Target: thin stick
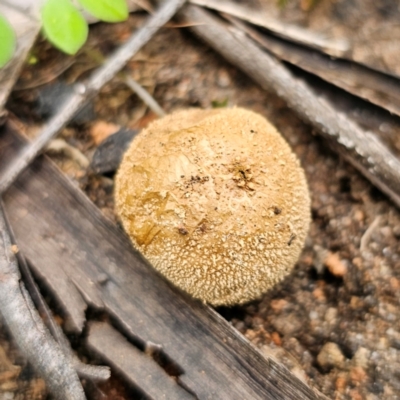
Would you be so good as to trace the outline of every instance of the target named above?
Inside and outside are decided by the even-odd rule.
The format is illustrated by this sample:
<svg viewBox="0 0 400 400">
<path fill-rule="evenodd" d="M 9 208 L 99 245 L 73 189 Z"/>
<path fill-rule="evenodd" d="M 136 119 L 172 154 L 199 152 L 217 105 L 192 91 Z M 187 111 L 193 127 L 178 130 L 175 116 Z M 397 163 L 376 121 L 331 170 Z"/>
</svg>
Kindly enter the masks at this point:
<svg viewBox="0 0 400 400">
<path fill-rule="evenodd" d="M 185 0 L 168 0 L 163 3 L 154 15 L 150 16 L 144 25 L 135 32 L 129 40 L 114 53 L 102 67 L 95 71 L 86 84 L 79 83 L 75 85 L 75 90 L 66 100 L 62 105 L 58 113 L 47 123 L 38 137 L 27 146 L 13 164 L 6 170 L 0 183 L 0 194 L 9 188 L 19 175 L 44 148 L 49 141 L 56 136 L 59 131 L 63 128 L 74 115 L 91 98 L 122 69 L 132 56 L 151 39 L 158 30 L 167 22 L 171 19 L 180 7 L 184 4 Z"/>
<path fill-rule="evenodd" d="M 242 32 L 232 27 L 228 27 L 218 19 L 196 6 L 186 6 L 180 14 L 184 20 L 193 24 L 191 30 L 233 64 L 241 69 L 263 88 L 269 90 L 273 90 L 282 98 L 306 121 L 315 127 L 321 135 L 329 140 L 337 151 L 395 203 L 400 209 L 400 162 L 380 140 L 373 132 L 363 130 L 343 113 L 339 112 L 324 98 L 315 94 L 307 83 L 294 77 L 283 64 L 274 57 L 262 50 Z"/>
<path fill-rule="evenodd" d="M 86 399 L 78 377 L 70 361 L 63 353 L 46 328 L 38 315 L 24 286 L 20 281 L 20 276 L 16 259 L 12 251 L 12 244 L 5 219 L 3 206 L 0 201 L 0 310 L 5 322 L 17 344 L 29 361 L 43 378 L 54 398 L 75 400 Z"/>
<path fill-rule="evenodd" d="M 373 233 L 379 225 L 381 223 L 382 217 L 381 215 L 378 215 L 364 233 L 361 238 L 360 243 L 360 252 L 364 257 L 365 253 L 368 249 L 368 245 L 372 237 Z"/>
<path fill-rule="evenodd" d="M 137 82 L 130 76 L 126 76 L 124 80 L 126 84 L 152 111 L 159 117 L 165 116 L 165 112 L 147 90 L 146 90 Z"/>
</svg>

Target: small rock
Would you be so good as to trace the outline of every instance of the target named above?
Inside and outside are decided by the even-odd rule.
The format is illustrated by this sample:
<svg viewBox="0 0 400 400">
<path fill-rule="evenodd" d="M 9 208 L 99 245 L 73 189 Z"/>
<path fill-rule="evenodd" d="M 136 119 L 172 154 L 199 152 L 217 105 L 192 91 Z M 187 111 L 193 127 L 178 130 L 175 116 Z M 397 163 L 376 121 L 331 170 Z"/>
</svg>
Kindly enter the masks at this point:
<svg viewBox="0 0 400 400">
<path fill-rule="evenodd" d="M 358 385 L 366 379 L 367 375 L 365 370 L 361 367 L 355 367 L 351 369 L 350 374 L 351 381 L 356 385 Z"/>
<path fill-rule="evenodd" d="M 327 267 L 331 274 L 337 277 L 343 277 L 347 272 L 347 268 L 345 264 L 341 261 L 337 253 L 328 253 L 327 257 L 325 258 L 324 265 Z"/>
<path fill-rule="evenodd" d="M 389 342 L 387 338 L 385 337 L 380 337 L 376 344 L 376 349 L 381 350 L 387 350 L 389 346 Z"/>
<path fill-rule="evenodd" d="M 345 360 L 345 358 L 341 350 L 337 344 L 332 342 L 327 342 L 322 348 L 319 353 L 317 357 L 317 361 L 320 366 L 324 369 L 329 369 L 333 367 L 340 367 Z"/>
<path fill-rule="evenodd" d="M 369 360 L 371 353 L 369 350 L 364 347 L 359 347 L 354 356 L 352 360 L 355 366 L 363 368 L 367 368 L 369 363 Z"/>
<path fill-rule="evenodd" d="M 329 308 L 328 308 L 325 314 L 325 321 L 329 323 L 329 324 L 333 324 L 336 323 L 338 314 L 338 312 L 337 308 L 331 307 Z"/>
<path fill-rule="evenodd" d="M 372 382 L 369 386 L 369 389 L 372 393 L 368 395 L 367 400 L 378 400 L 382 397 L 375 396 L 375 394 L 381 395 L 384 391 L 384 386 L 382 383 L 375 381 L 376 382 Z"/>
<path fill-rule="evenodd" d="M 271 335 L 271 337 L 272 341 L 276 344 L 274 345 L 280 346 L 282 345 L 282 341 L 280 336 L 278 332 L 273 332 Z"/>
<path fill-rule="evenodd" d="M 279 313 L 283 311 L 287 306 L 288 305 L 288 301 L 284 299 L 275 299 L 271 301 L 270 305 L 274 312 L 278 314 Z"/>
<path fill-rule="evenodd" d="M 365 217 L 365 215 L 363 211 L 361 210 L 356 210 L 354 214 L 354 219 L 358 221 L 359 222 L 360 222 L 364 221 Z"/>
<path fill-rule="evenodd" d="M 400 226 L 398 225 L 394 227 L 392 231 L 394 236 L 397 238 L 400 238 Z"/>
<path fill-rule="evenodd" d="M 285 316 L 281 318 L 277 318 L 272 321 L 272 324 L 278 333 L 282 336 L 286 337 L 290 337 L 301 332 L 304 327 L 304 319 L 298 313 L 294 312 L 289 312 Z"/>
<path fill-rule="evenodd" d="M 98 145 L 111 135 L 115 133 L 119 130 L 119 126 L 115 125 L 115 124 L 100 120 L 100 121 L 95 122 L 90 129 L 89 133 L 93 140 L 96 146 L 97 145 Z"/>
<path fill-rule="evenodd" d="M 233 318 L 232 323 L 236 330 L 237 330 L 243 334 L 246 330 L 246 326 L 244 322 L 244 321 L 234 319 Z"/>
<path fill-rule="evenodd" d="M 328 255 L 328 251 L 322 247 L 316 244 L 313 248 L 315 256 L 314 259 L 314 267 L 316 271 L 318 274 L 322 274 L 324 270 L 324 261 L 327 257 Z"/>
<path fill-rule="evenodd" d="M 217 78 L 217 85 L 223 88 L 229 87 L 231 85 L 231 81 L 230 77 L 228 73 L 225 69 L 221 69 L 218 71 Z"/>
<path fill-rule="evenodd" d="M 349 394 L 350 394 L 350 396 L 351 400 L 363 400 L 363 397 L 362 396 L 357 389 L 352 389 Z"/>
<path fill-rule="evenodd" d="M 249 329 L 244 333 L 245 337 L 251 341 L 254 340 L 257 335 L 255 331 L 251 329 Z"/>
<path fill-rule="evenodd" d="M 322 288 L 318 287 L 313 292 L 313 296 L 319 301 L 324 302 L 326 301 L 326 297 Z"/>
<path fill-rule="evenodd" d="M 385 227 L 380 228 L 380 232 L 386 239 L 391 237 L 393 233 L 392 230 L 392 228 L 388 226 L 383 226 Z"/>
<path fill-rule="evenodd" d="M 346 380 L 346 375 L 342 374 L 339 374 L 336 380 L 335 385 L 336 389 L 339 393 L 343 393 L 348 385 L 347 378 Z"/>
</svg>

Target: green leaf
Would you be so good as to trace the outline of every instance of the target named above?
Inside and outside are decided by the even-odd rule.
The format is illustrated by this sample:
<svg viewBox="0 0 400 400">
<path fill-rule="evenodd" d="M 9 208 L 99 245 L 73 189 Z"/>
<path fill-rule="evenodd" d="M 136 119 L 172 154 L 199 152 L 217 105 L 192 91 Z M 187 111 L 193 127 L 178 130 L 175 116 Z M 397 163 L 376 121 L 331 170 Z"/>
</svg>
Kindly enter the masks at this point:
<svg viewBox="0 0 400 400">
<path fill-rule="evenodd" d="M 42 8 L 41 13 L 44 34 L 51 43 L 66 53 L 71 55 L 76 53 L 86 41 L 88 33 L 88 26 L 85 20 L 78 10 L 71 4 L 70 0 L 47 0 Z"/>
<path fill-rule="evenodd" d="M 16 37 L 14 31 L 12 27 L 9 23 L 4 17 L 0 15 L 0 68 L 6 65 L 11 58 L 15 50 L 16 44 Z"/>
<path fill-rule="evenodd" d="M 91 14 L 97 18 L 103 21 L 108 22 L 118 22 L 126 20 L 128 16 L 128 9 L 127 5 L 126 0 L 78 0 L 81 5 Z"/>
<path fill-rule="evenodd" d="M 221 100 L 212 100 L 211 102 L 212 108 L 226 108 L 228 105 L 228 98 L 224 98 L 226 99 L 219 101 Z"/>
<path fill-rule="evenodd" d="M 289 0 L 278 0 L 277 3 L 280 8 L 285 8 L 287 5 Z"/>
</svg>

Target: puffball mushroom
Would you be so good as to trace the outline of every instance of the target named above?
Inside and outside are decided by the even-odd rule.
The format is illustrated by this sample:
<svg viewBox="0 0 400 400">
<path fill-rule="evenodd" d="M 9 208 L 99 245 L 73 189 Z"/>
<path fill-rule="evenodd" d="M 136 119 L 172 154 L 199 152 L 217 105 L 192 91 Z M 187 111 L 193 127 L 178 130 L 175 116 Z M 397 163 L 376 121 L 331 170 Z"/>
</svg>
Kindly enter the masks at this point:
<svg viewBox="0 0 400 400">
<path fill-rule="evenodd" d="M 310 200 L 304 173 L 298 160 L 277 130 L 262 116 L 241 108 L 208 110 L 192 109 L 177 112 L 153 122 L 134 139 L 124 157 L 116 177 L 116 209 L 124 227 L 134 245 L 162 275 L 175 285 L 195 297 L 214 306 L 241 304 L 257 298 L 281 280 L 291 271 L 301 252 L 310 224 Z"/>
</svg>

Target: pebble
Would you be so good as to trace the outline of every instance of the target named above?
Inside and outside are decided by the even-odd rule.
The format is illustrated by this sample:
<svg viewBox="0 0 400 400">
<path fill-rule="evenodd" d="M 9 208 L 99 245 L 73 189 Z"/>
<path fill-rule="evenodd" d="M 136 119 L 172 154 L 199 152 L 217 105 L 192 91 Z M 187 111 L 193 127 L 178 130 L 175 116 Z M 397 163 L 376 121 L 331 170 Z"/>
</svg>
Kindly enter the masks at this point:
<svg viewBox="0 0 400 400">
<path fill-rule="evenodd" d="M 369 350 L 364 347 L 359 347 L 355 354 L 354 355 L 352 361 L 356 367 L 367 368 L 369 364 L 369 361 L 371 354 L 370 350 Z"/>
<path fill-rule="evenodd" d="M 317 361 L 320 366 L 324 369 L 329 369 L 333 367 L 339 367 L 345 362 L 345 358 L 341 350 L 337 344 L 332 342 L 327 342 L 322 348 L 319 353 L 317 357 Z"/>
<path fill-rule="evenodd" d="M 273 310 L 275 313 L 279 313 L 283 311 L 287 306 L 288 305 L 288 301 L 284 299 L 275 299 L 271 301 L 270 305 Z"/>
<path fill-rule="evenodd" d="M 96 145 L 98 145 L 112 134 L 116 133 L 119 129 L 118 125 L 101 120 L 99 120 L 92 124 L 91 129 L 90 127 L 89 133 L 95 144 Z"/>
<path fill-rule="evenodd" d="M 218 71 L 217 80 L 217 85 L 223 88 L 229 87 L 231 85 L 231 81 L 230 77 L 228 73 L 225 69 L 221 69 Z"/>
<path fill-rule="evenodd" d="M 280 346 L 282 345 L 282 341 L 280 336 L 278 332 L 273 332 L 271 335 L 271 337 L 272 341 L 276 344 L 274 345 Z"/>
<path fill-rule="evenodd" d="M 380 233 L 387 239 L 393 234 L 392 229 L 392 228 L 388 226 L 383 226 L 385 227 L 380 228 Z"/>
<path fill-rule="evenodd" d="M 316 271 L 318 274 L 322 274 L 324 271 L 324 262 L 328 255 L 329 254 L 327 250 L 322 247 L 318 245 L 314 245 L 313 248 L 315 254 L 314 261 L 314 267 Z"/>
<path fill-rule="evenodd" d="M 338 314 L 338 312 L 337 308 L 331 307 L 329 308 L 328 308 L 325 314 L 325 321 L 329 323 L 329 324 L 333 324 L 336 323 Z"/>
<path fill-rule="evenodd" d="M 400 238 L 400 226 L 395 226 L 392 231 L 394 236 L 397 238 Z"/>
<path fill-rule="evenodd" d="M 326 297 L 324 293 L 323 289 L 318 287 L 313 291 L 313 295 L 315 298 L 316 299 L 321 302 L 326 302 Z"/>
<path fill-rule="evenodd" d="M 351 400 L 363 400 L 363 397 L 362 396 L 357 389 L 352 389 L 350 392 L 350 396 Z"/>
<path fill-rule="evenodd" d="M 343 393 L 348 385 L 347 379 L 345 374 L 339 374 L 336 380 L 335 385 L 337 391 L 341 393 Z"/>
<path fill-rule="evenodd" d="M 337 277 L 343 277 L 347 272 L 347 268 L 345 264 L 341 261 L 337 253 L 332 253 L 330 251 L 325 259 L 324 264 L 327 267 L 331 274 Z"/>
<path fill-rule="evenodd" d="M 273 325 L 278 333 L 283 336 L 287 337 L 291 337 L 300 332 L 304 327 L 304 320 L 295 312 L 290 312 L 283 318 L 278 318 L 273 321 Z"/>
<path fill-rule="evenodd" d="M 358 385 L 366 379 L 367 375 L 365 370 L 361 367 L 355 367 L 350 370 L 350 377 L 352 382 L 356 385 Z"/>
</svg>

